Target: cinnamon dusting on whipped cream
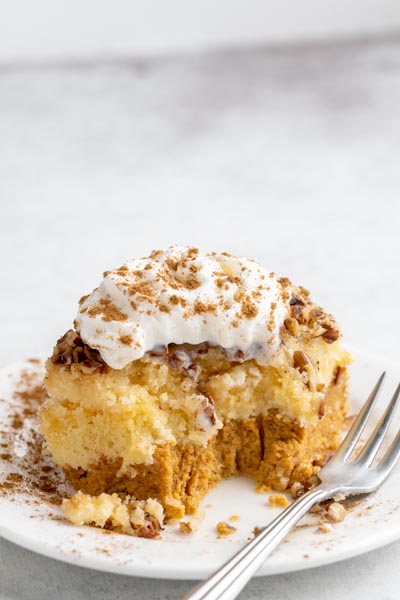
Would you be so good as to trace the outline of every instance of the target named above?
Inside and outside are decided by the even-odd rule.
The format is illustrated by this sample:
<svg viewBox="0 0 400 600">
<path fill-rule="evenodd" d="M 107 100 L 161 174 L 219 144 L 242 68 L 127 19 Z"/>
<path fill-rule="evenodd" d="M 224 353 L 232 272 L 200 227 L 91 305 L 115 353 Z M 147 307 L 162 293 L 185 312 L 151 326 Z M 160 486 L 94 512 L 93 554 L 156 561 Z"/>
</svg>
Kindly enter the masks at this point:
<svg viewBox="0 0 400 600">
<path fill-rule="evenodd" d="M 173 246 L 166 250 L 154 250 L 149 257 L 131 260 L 120 267 L 104 272 L 101 284 L 91 294 L 82 297 L 74 324 L 82 339 L 88 346 L 99 351 L 102 358 L 110 367 L 119 369 L 156 347 L 173 343 L 197 344 L 205 342 L 222 347 L 233 355 L 240 349 L 247 360 L 253 358 L 261 364 L 267 362 L 278 349 L 280 342 L 279 330 L 288 314 L 289 303 L 292 296 L 290 285 L 281 283 L 274 273 L 269 273 L 252 260 L 236 257 L 228 253 L 202 253 L 198 248 Z"/>
</svg>

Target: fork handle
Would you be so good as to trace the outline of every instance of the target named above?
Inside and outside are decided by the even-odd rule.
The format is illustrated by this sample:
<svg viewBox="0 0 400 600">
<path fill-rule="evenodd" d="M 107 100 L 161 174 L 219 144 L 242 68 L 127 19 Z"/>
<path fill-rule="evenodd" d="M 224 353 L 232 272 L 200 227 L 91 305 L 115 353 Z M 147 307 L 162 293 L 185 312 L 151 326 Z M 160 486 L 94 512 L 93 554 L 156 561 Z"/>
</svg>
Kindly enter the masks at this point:
<svg viewBox="0 0 400 600">
<path fill-rule="evenodd" d="M 231 558 L 218 570 L 207 579 L 195 587 L 189 594 L 184 596 L 182 600 L 234 600 L 252 576 L 259 568 L 267 557 L 305 513 L 315 504 L 332 496 L 335 491 L 322 485 L 322 484 L 302 496 L 294 502 L 278 516 L 253 539 L 248 543 Z"/>
</svg>

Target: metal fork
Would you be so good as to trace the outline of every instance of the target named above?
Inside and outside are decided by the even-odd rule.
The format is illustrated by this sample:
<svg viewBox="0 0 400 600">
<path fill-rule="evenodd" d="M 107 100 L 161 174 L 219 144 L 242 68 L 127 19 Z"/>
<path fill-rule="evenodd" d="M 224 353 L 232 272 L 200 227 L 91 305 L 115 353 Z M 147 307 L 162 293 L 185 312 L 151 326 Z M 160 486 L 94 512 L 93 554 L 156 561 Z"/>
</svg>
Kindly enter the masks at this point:
<svg viewBox="0 0 400 600">
<path fill-rule="evenodd" d="M 341 494 L 345 496 L 369 493 L 378 489 L 391 473 L 400 456 L 400 430 L 396 435 L 390 446 L 378 464 L 372 464 L 384 440 L 399 399 L 400 389 L 399 385 L 379 422 L 359 453 L 354 452 L 379 394 L 385 376 L 384 372 L 379 379 L 339 448 L 331 460 L 318 473 L 320 484 L 296 500 L 217 571 L 206 580 L 194 588 L 192 592 L 185 596 L 183 600 L 233 600 L 263 563 L 267 557 L 305 513 L 315 504 Z"/>
</svg>

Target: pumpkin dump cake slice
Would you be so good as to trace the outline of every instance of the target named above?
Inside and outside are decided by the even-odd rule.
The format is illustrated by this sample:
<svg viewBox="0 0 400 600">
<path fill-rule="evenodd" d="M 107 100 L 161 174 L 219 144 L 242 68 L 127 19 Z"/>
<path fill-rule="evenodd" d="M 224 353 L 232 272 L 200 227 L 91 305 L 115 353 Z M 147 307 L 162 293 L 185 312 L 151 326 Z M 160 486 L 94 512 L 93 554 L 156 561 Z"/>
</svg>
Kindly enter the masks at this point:
<svg viewBox="0 0 400 600">
<path fill-rule="evenodd" d="M 167 519 L 194 513 L 205 493 L 221 479 L 242 473 L 253 478 L 259 486 L 280 491 L 291 489 L 299 493 L 312 484 L 313 478 L 338 445 L 340 431 L 346 411 L 348 354 L 341 348 L 339 330 L 334 318 L 312 302 L 306 290 L 261 268 L 256 262 L 224 253 L 203 254 L 196 248 L 171 247 L 166 251 L 154 251 L 149 257 L 133 260 L 116 269 L 105 272 L 100 286 L 81 300 L 73 328 L 59 340 L 48 363 L 45 383 L 49 397 L 41 409 L 40 424 L 48 450 L 76 488 L 90 494 L 125 493 L 138 500 L 157 499 L 163 506 Z"/>
</svg>

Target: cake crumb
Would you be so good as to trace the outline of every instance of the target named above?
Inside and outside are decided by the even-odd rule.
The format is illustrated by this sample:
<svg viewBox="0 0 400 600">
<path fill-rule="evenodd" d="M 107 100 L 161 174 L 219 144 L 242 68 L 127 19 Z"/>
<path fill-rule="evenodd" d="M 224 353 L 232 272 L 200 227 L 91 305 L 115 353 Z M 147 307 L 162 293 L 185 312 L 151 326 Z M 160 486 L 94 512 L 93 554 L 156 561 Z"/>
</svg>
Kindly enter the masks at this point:
<svg viewBox="0 0 400 600">
<path fill-rule="evenodd" d="M 346 499 L 346 495 L 340 492 L 339 493 L 333 496 L 333 498 L 335 502 L 339 502 Z"/>
<path fill-rule="evenodd" d="M 319 526 L 318 531 L 318 532 L 323 533 L 325 534 L 330 533 L 333 531 L 333 526 L 329 523 L 323 523 Z"/>
<path fill-rule="evenodd" d="M 240 520 L 240 516 L 238 515 L 231 515 L 228 519 L 228 521 L 238 521 Z"/>
<path fill-rule="evenodd" d="M 309 513 L 320 513 L 325 508 L 319 503 L 318 503 L 314 505 L 309 509 Z"/>
<path fill-rule="evenodd" d="M 186 534 L 184 535 L 191 534 L 193 531 L 192 524 L 188 521 L 180 521 L 179 526 L 179 532 L 182 534 Z"/>
<path fill-rule="evenodd" d="M 327 515 L 328 519 L 332 522 L 339 522 L 343 521 L 345 517 L 346 511 L 345 507 L 341 504 L 337 502 L 332 502 L 329 506 L 327 510 Z"/>
<path fill-rule="evenodd" d="M 197 531 L 204 520 L 206 515 L 205 511 L 198 511 L 197 514 L 192 517 L 190 521 L 179 521 L 179 529 L 180 533 L 184 534 L 188 534 L 193 533 Z"/>
<path fill-rule="evenodd" d="M 75 525 L 93 525 L 100 528 L 114 531 L 137 537 L 152 539 L 159 537 L 162 529 L 161 525 L 164 521 L 164 513 L 162 505 L 156 499 L 138 500 L 128 495 L 122 500 L 116 493 L 110 494 L 103 493 L 97 496 L 92 496 L 79 491 L 69 499 L 64 499 L 62 503 L 63 512 L 66 518 Z"/>
<path fill-rule="evenodd" d="M 293 498 L 296 499 L 298 498 L 305 493 L 305 488 L 302 482 L 295 481 L 291 487 L 290 491 Z"/>
<path fill-rule="evenodd" d="M 289 504 L 287 497 L 283 494 L 273 494 L 269 496 L 268 501 L 269 505 L 272 507 L 277 507 L 286 508 Z"/>
<path fill-rule="evenodd" d="M 222 538 L 232 534 L 236 532 L 237 530 L 236 528 L 225 521 L 222 521 L 218 523 L 217 522 L 216 529 L 218 533 L 218 537 Z"/>
</svg>

